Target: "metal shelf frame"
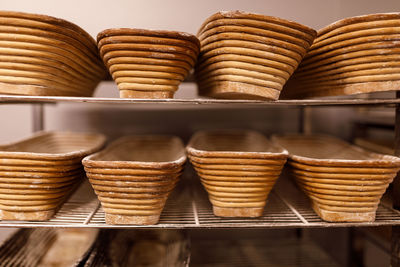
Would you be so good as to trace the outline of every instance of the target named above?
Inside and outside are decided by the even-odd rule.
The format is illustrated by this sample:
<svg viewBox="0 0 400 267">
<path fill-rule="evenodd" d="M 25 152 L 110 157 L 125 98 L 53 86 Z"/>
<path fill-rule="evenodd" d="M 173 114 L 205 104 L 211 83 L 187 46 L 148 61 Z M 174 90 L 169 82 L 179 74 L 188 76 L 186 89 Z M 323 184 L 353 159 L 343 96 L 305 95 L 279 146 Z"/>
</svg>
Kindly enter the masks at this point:
<svg viewBox="0 0 400 267">
<path fill-rule="evenodd" d="M 264 215 L 260 218 L 254 219 L 247 219 L 219 218 L 213 215 L 211 206 L 201 186 L 194 187 L 190 185 L 190 190 L 176 190 L 170 198 L 161 216 L 159 224 L 150 226 L 127 226 L 107 225 L 104 218 L 104 214 L 98 201 L 94 194 L 82 194 L 79 189 L 61 208 L 51 220 L 44 222 L 0 222 L 0 227 L 41 228 L 39 227 L 102 228 L 186 228 L 190 229 L 213 228 L 281 228 L 346 227 L 381 226 L 392 226 L 391 251 L 391 266 L 400 266 L 400 178 L 398 175 L 393 182 L 393 205 L 383 203 L 379 206 L 375 221 L 370 223 L 330 223 L 322 221 L 314 212 L 305 196 L 294 186 L 281 185 L 283 178 L 271 193 Z M 201 98 L 197 99 L 134 99 L 83 97 L 62 97 L 20 96 L 0 95 L 0 104 L 33 104 L 33 131 L 44 130 L 44 104 L 73 103 L 124 104 L 134 108 L 151 107 L 163 107 L 197 108 L 201 107 L 222 108 L 260 108 L 289 107 L 300 108 L 300 132 L 307 132 L 310 119 L 306 110 L 313 107 L 387 107 L 396 109 L 395 130 L 395 141 L 394 148 L 396 156 L 400 156 L 400 93 L 397 93 L 396 98 L 382 99 L 348 98 L 350 97 L 322 99 L 262 101 L 250 100 L 226 100 Z"/>
</svg>

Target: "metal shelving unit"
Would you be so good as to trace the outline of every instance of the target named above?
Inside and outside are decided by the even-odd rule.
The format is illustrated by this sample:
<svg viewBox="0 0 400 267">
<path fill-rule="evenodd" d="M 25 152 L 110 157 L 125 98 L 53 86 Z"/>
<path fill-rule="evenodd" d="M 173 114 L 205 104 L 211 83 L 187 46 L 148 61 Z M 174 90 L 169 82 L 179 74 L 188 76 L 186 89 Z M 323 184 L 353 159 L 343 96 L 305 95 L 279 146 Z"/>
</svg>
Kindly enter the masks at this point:
<svg viewBox="0 0 400 267">
<path fill-rule="evenodd" d="M 44 222 L 22 222 L 0 221 L 0 227 L 40 228 L 47 227 L 96 228 L 180 228 L 184 229 L 235 228 L 268 228 L 272 229 L 281 228 L 316 228 L 339 227 L 392 226 L 392 266 L 400 266 L 400 213 L 398 209 L 400 205 L 400 179 L 396 178 L 393 184 L 392 203 L 383 201 L 378 209 L 375 221 L 370 223 L 330 223 L 322 221 L 312 209 L 307 198 L 287 179 L 281 177 L 277 185 L 271 193 L 263 216 L 255 219 L 220 218 L 213 215 L 211 205 L 208 200 L 205 192 L 192 172 L 186 172 L 183 181 L 173 193 L 169 199 L 157 225 L 145 226 L 121 226 L 105 224 L 104 213 L 89 184 L 84 184 L 61 208 L 51 220 Z M 395 154 L 400 156 L 400 94 L 395 98 L 389 99 L 341 98 L 302 100 L 289 100 L 267 101 L 243 100 L 196 99 L 133 99 L 82 97 L 44 97 L 0 95 L 0 104 L 33 104 L 33 125 L 35 131 L 43 129 L 44 104 L 71 103 L 96 104 L 112 105 L 117 104 L 139 109 L 143 107 L 150 108 L 156 107 L 171 108 L 197 108 L 201 107 L 222 108 L 260 108 L 289 107 L 298 108 L 302 110 L 314 107 L 387 107 L 396 109 L 395 136 L 396 134 Z M 300 113 L 301 127 L 309 120 L 304 112 Z"/>
</svg>

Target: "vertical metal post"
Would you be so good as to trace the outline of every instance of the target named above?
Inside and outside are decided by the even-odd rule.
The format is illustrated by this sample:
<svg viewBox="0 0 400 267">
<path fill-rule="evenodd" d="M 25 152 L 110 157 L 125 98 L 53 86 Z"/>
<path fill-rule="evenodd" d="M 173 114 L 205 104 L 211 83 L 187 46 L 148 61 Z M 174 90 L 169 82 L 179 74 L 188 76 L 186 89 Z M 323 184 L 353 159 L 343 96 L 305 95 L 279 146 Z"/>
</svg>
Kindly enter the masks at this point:
<svg viewBox="0 0 400 267">
<path fill-rule="evenodd" d="M 33 104 L 32 107 L 32 131 L 35 132 L 41 131 L 44 130 L 44 105 L 42 104 Z"/>
<path fill-rule="evenodd" d="M 304 124 L 305 110 L 304 112 L 305 107 L 304 106 L 300 106 L 299 111 L 298 128 L 298 133 L 304 133 Z"/>
<path fill-rule="evenodd" d="M 309 134 L 312 132 L 311 113 L 311 107 L 302 107 L 304 106 L 300 107 L 299 120 L 299 125 L 298 132 L 304 134 Z"/>
<path fill-rule="evenodd" d="M 311 111 L 310 107 L 301 106 L 299 112 L 298 132 L 298 133 L 303 134 L 310 134 L 311 132 Z M 296 228 L 296 237 L 300 240 L 304 237 L 303 230 L 302 228 Z"/>
<path fill-rule="evenodd" d="M 392 226 L 391 247 L 391 267 L 400 267 L 400 226 Z M 396 111 L 395 120 L 395 139 L 394 150 L 396 156 L 400 156 L 400 105 L 397 103 L 395 113 Z M 400 175 L 397 175 L 392 184 L 393 188 L 393 208 L 400 210 Z M 396 98 L 400 98 L 400 92 L 396 92 Z"/>
</svg>

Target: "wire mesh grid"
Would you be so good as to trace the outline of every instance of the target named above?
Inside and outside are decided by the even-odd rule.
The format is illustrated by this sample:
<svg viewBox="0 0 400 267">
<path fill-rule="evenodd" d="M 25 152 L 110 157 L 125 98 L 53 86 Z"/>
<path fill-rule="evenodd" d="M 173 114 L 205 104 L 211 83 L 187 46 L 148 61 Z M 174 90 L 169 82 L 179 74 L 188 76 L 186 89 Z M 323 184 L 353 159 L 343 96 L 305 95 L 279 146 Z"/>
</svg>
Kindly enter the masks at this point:
<svg viewBox="0 0 400 267">
<path fill-rule="evenodd" d="M 205 191 L 199 182 L 194 182 L 192 183 L 195 201 L 199 220 L 199 224 L 205 227 L 213 227 L 214 225 L 218 225 L 218 227 L 255 227 L 263 225 L 267 226 L 284 226 L 288 224 L 302 224 L 301 220 L 281 199 L 274 189 L 270 195 L 262 217 L 254 218 L 226 218 L 214 216 L 212 210 L 212 206 L 208 199 Z"/>
<path fill-rule="evenodd" d="M 85 227 L 90 220 L 93 212 L 99 207 L 99 202 L 94 194 L 92 189 L 86 180 L 65 203 L 61 207 L 54 216 L 50 220 L 46 221 L 0 221 L 0 227 L 25 227 L 29 228 L 38 227 Z"/>
<path fill-rule="evenodd" d="M 331 223 L 322 221 L 314 211 L 305 195 L 286 177 L 281 177 L 269 197 L 263 216 L 256 218 L 225 218 L 214 216 L 211 204 L 208 199 L 207 194 L 200 184 L 198 177 L 189 171 L 178 185 L 169 198 L 162 213 L 158 224 L 146 226 L 124 225 L 106 225 L 104 212 L 89 183 L 85 182 L 80 187 L 50 220 L 41 222 L 35 221 L 0 221 L 0 227 L 25 227 L 29 228 L 38 227 L 105 228 L 229 228 L 286 228 L 309 227 L 338 227 L 361 226 L 400 225 L 400 212 L 391 208 L 389 204 L 383 203 L 378 208 L 375 221 L 370 223 Z"/>
<path fill-rule="evenodd" d="M 142 227 L 149 228 L 175 228 L 196 227 L 195 217 L 191 200 L 191 191 L 186 190 L 186 186 L 182 180 L 177 186 L 168 199 L 166 204 L 160 217 L 159 223 L 156 225 L 144 226 Z M 105 214 L 102 208 L 100 206 L 96 212 L 95 212 L 88 225 L 92 227 L 100 227 L 111 228 L 115 227 L 120 228 L 128 228 L 131 226 L 117 226 L 115 225 L 111 226 L 105 224 Z"/>
</svg>

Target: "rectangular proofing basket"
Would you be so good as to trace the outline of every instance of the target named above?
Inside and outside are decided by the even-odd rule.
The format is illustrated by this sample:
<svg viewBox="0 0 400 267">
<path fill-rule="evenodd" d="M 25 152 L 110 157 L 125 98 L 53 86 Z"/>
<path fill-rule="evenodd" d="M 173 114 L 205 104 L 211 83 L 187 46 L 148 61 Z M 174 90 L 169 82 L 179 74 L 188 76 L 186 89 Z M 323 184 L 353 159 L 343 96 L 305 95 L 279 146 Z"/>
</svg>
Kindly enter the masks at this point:
<svg viewBox="0 0 400 267">
<path fill-rule="evenodd" d="M 100 149 L 105 144 L 105 137 L 100 134 L 72 133 L 67 132 L 42 132 L 31 137 L 18 142 L 0 146 L 0 218 L 3 220 L 46 220 L 50 218 L 80 182 L 83 175 L 83 170 L 81 162 L 83 157 Z"/>
<path fill-rule="evenodd" d="M 200 178 L 203 185 L 208 193 L 209 199 L 213 206 L 213 211 L 216 216 L 229 217 L 258 217 L 262 215 L 267 198 L 277 180 L 286 161 L 288 152 L 279 146 L 274 144 L 261 134 L 253 131 L 205 131 L 196 133 L 192 138 L 187 147 L 187 151 L 191 162 Z"/>
<path fill-rule="evenodd" d="M 137 224 L 141 225 L 156 224 L 159 218 L 168 197 L 178 181 L 183 169 L 186 158 L 184 147 L 182 142 L 178 137 L 157 135 L 147 135 L 143 136 L 128 136 L 118 139 L 102 151 L 87 157 L 83 161 L 85 168 L 86 174 L 101 203 L 106 215 L 106 224 Z"/>
</svg>

